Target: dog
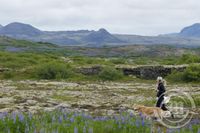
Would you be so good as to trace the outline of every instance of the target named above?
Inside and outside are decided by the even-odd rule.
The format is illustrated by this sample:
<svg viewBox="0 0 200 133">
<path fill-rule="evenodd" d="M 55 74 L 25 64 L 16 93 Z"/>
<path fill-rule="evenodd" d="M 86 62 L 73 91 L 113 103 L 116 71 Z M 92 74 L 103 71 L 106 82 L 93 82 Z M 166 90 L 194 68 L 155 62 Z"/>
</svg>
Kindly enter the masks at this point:
<svg viewBox="0 0 200 133">
<path fill-rule="evenodd" d="M 171 115 L 170 111 L 163 111 L 161 108 L 157 107 L 149 107 L 141 105 L 134 105 L 133 107 L 134 111 L 137 111 L 145 116 L 145 117 L 150 118 L 154 118 L 162 120 L 164 116 L 165 117 L 171 116 Z"/>
</svg>

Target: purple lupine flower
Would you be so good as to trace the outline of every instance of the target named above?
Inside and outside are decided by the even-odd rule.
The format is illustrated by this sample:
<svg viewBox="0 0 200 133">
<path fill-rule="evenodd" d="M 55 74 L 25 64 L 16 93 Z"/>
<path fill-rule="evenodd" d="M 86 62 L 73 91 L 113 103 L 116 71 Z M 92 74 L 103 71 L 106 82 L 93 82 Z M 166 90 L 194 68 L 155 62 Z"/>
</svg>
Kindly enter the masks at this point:
<svg viewBox="0 0 200 133">
<path fill-rule="evenodd" d="M 56 133 L 59 133 L 58 128 L 56 129 Z"/>
<path fill-rule="evenodd" d="M 74 114 L 74 117 L 80 116 L 79 115 L 76 111 Z"/>
<path fill-rule="evenodd" d="M 122 125 L 123 124 L 125 124 L 125 117 L 121 116 Z"/>
<path fill-rule="evenodd" d="M 119 130 L 121 127 L 122 127 L 120 122 L 118 125 Z"/>
<path fill-rule="evenodd" d="M 158 127 L 157 132 L 160 133 L 161 133 L 161 131 L 160 127 Z"/>
<path fill-rule="evenodd" d="M 142 122 L 142 126 L 145 126 L 145 122 L 143 117 Z"/>
<path fill-rule="evenodd" d="M 129 115 L 131 116 L 129 117 L 134 117 L 134 115 L 131 111 Z"/>
<path fill-rule="evenodd" d="M 192 124 L 189 124 L 189 129 L 192 133 L 193 131 Z"/>
<path fill-rule="evenodd" d="M 76 127 L 74 127 L 74 133 L 78 133 L 78 128 Z"/>
<path fill-rule="evenodd" d="M 29 133 L 29 129 L 25 127 L 25 129 L 24 133 Z"/>
<path fill-rule="evenodd" d="M 179 128 L 178 127 L 178 132 L 181 133 L 181 129 Z"/>
<path fill-rule="evenodd" d="M 8 112 L 3 112 L 3 115 L 6 116 L 8 115 Z"/>
<path fill-rule="evenodd" d="M 142 116 L 144 115 L 140 112 L 139 114 L 141 119 L 142 119 L 146 116 Z"/>
<path fill-rule="evenodd" d="M 200 129 L 199 127 L 197 133 L 200 133 Z"/>
<path fill-rule="evenodd" d="M 8 133 L 10 133 L 10 128 L 8 128 Z"/>
<path fill-rule="evenodd" d="M 84 125 L 83 129 L 83 133 L 86 133 L 86 127 Z"/>
<path fill-rule="evenodd" d="M 89 128 L 89 129 L 88 133 L 93 133 L 93 128 Z"/>
<path fill-rule="evenodd" d="M 12 114 L 12 118 L 15 124 L 16 122 L 16 112 L 13 112 Z"/>
<path fill-rule="evenodd" d="M 63 117 L 61 116 L 59 116 L 59 123 L 62 123 Z"/>
<path fill-rule="evenodd" d="M 71 124 L 72 123 L 74 122 L 74 118 L 72 116 L 70 119 Z"/>
<path fill-rule="evenodd" d="M 139 121 L 136 119 L 135 123 L 136 127 L 139 127 L 140 125 Z"/>
<path fill-rule="evenodd" d="M 30 120 L 32 119 L 32 115 L 29 111 L 28 115 Z"/>
<path fill-rule="evenodd" d="M 24 119 L 24 115 L 21 113 L 19 113 L 18 116 L 20 121 L 22 122 Z"/>
<path fill-rule="evenodd" d="M 64 117 L 64 119 L 67 120 L 67 114 L 65 112 Z"/>
<path fill-rule="evenodd" d="M 4 117 L 3 113 L 0 113 L 0 119 L 2 119 Z"/>
<path fill-rule="evenodd" d="M 53 116 L 52 119 L 52 123 L 55 122 L 55 116 Z"/>
</svg>

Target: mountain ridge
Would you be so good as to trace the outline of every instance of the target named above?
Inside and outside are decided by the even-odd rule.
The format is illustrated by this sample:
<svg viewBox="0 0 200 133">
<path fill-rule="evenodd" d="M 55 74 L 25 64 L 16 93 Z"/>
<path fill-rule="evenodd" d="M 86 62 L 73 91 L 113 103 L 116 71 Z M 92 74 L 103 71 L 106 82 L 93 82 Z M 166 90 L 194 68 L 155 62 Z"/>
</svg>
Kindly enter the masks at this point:
<svg viewBox="0 0 200 133">
<path fill-rule="evenodd" d="M 28 24 L 25 24 L 17 22 L 12 22 L 14 23 L 11 23 L 7 25 L 2 27 L 0 31 L 0 35 L 1 34 L 7 35 L 13 37 L 11 36 L 16 36 L 20 34 L 22 35 L 33 36 L 37 36 L 42 34 L 44 33 L 40 30 Z"/>
<path fill-rule="evenodd" d="M 110 45 L 114 46 L 125 45 L 133 45 L 137 44 L 142 45 L 150 45 L 154 44 L 163 45 L 167 45 L 193 47 L 199 47 L 200 45 L 200 25 L 199 23 L 183 28 L 180 33 L 175 33 L 156 36 L 145 36 L 135 35 L 117 34 L 113 34 L 109 33 L 106 29 L 102 28 L 96 31 L 94 30 L 88 30 L 66 31 L 44 31 L 37 28 L 29 24 L 20 23 L 18 22 L 14 22 L 0 28 L 0 35 L 2 36 L 6 36 L 11 37 L 17 39 L 22 39 L 30 41 L 39 42 L 47 42 L 52 43 L 63 46 L 85 46 L 96 47 Z M 193 34 L 196 33 L 197 31 L 197 34 Z"/>
</svg>

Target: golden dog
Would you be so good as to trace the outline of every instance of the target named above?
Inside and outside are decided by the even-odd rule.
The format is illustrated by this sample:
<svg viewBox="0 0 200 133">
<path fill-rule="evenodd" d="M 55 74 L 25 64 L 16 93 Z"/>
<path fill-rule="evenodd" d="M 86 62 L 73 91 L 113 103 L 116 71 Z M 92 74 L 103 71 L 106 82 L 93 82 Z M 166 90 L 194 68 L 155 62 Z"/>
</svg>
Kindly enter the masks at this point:
<svg viewBox="0 0 200 133">
<path fill-rule="evenodd" d="M 141 105 L 134 105 L 133 109 L 136 111 L 140 112 L 141 113 L 145 116 L 151 118 L 157 118 L 161 119 L 166 116 L 170 116 L 172 114 L 168 111 L 164 111 L 160 108 L 156 107 L 148 107 Z"/>
</svg>

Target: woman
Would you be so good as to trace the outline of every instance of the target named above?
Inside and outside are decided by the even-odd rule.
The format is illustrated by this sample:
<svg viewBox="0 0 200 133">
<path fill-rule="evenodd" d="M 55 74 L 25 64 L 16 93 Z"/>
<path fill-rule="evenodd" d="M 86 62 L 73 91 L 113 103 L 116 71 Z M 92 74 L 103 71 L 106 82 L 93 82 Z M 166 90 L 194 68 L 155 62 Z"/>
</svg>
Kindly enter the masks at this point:
<svg viewBox="0 0 200 133">
<path fill-rule="evenodd" d="M 158 84 L 157 89 L 157 100 L 158 98 L 156 105 L 156 107 L 158 107 L 164 110 L 165 111 L 169 110 L 167 109 L 165 104 L 163 102 L 164 98 L 164 94 L 166 90 L 165 89 L 164 82 L 165 82 L 162 77 L 158 77 L 157 80 L 157 86 Z"/>
</svg>

